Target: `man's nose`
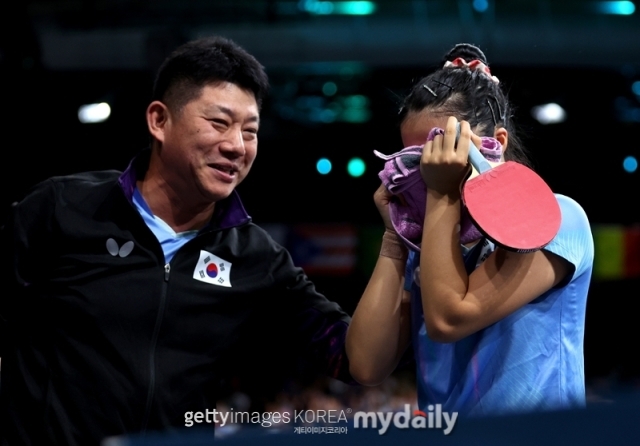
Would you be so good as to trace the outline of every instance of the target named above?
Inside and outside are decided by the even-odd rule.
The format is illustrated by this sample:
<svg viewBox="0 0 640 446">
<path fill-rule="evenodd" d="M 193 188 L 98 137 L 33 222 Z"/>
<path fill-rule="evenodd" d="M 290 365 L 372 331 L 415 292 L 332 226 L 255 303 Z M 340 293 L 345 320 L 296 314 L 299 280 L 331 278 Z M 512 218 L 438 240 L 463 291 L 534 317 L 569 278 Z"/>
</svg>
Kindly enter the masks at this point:
<svg viewBox="0 0 640 446">
<path fill-rule="evenodd" d="M 237 157 L 242 156 L 246 153 L 245 143 L 241 129 L 231 128 L 225 135 L 225 139 L 221 145 L 221 150 L 230 155 L 237 156 Z"/>
</svg>

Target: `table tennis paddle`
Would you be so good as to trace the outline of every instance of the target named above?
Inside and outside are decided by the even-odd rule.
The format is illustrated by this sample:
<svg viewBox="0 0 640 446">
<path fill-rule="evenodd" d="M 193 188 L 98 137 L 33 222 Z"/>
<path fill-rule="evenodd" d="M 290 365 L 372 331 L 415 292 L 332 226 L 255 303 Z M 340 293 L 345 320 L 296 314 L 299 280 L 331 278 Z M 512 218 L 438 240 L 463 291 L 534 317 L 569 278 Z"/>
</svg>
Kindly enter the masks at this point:
<svg viewBox="0 0 640 446">
<path fill-rule="evenodd" d="M 557 200 L 549 186 L 533 171 L 524 165 L 511 161 L 506 161 L 493 168 L 471 141 L 468 158 L 472 166 L 478 171 L 478 175 L 466 181 L 462 190 L 462 199 L 473 222 L 486 237 L 504 249 L 521 253 L 537 251 L 547 245 L 555 236 L 560 228 L 561 212 Z M 460 133 L 460 126 L 458 122 L 457 137 Z"/>
</svg>

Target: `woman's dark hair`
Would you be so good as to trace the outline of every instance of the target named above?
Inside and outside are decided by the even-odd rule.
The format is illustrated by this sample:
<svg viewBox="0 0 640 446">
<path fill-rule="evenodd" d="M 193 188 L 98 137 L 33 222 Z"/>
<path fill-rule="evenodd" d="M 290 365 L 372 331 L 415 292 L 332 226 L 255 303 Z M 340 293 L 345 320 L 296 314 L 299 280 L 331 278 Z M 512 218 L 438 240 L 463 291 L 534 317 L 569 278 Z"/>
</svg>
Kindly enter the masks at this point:
<svg viewBox="0 0 640 446">
<path fill-rule="evenodd" d="M 444 66 L 446 62 L 451 62 L 458 58 L 462 58 L 468 63 L 476 59 L 488 66 L 487 58 L 479 48 L 470 44 L 463 43 L 455 45 L 444 57 L 439 69 L 418 81 L 404 99 L 400 112 L 401 123 L 410 112 L 419 112 L 425 109 L 432 109 L 438 113 L 456 116 L 459 119 L 468 121 L 472 128 L 478 127 L 478 131 L 484 135 L 493 135 L 496 127 L 507 129 L 509 136 L 508 149 L 505 153 L 505 159 L 515 161 L 531 167 L 531 163 L 521 142 L 517 136 L 513 120 L 513 111 L 506 95 L 499 84 L 483 71 L 464 67 Z"/>
</svg>

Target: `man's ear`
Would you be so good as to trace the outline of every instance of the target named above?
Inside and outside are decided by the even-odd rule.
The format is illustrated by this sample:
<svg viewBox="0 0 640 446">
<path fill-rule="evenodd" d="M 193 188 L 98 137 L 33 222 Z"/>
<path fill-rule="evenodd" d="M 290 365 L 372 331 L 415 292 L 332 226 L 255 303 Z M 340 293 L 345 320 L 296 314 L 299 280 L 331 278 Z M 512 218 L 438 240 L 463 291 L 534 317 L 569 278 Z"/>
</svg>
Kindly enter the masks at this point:
<svg viewBox="0 0 640 446">
<path fill-rule="evenodd" d="M 154 139 L 162 143 L 164 140 L 164 133 L 169 117 L 169 111 L 166 105 L 159 101 L 154 101 L 149 104 L 146 113 L 147 124 L 149 132 Z"/>
<path fill-rule="evenodd" d="M 506 152 L 508 145 L 508 132 L 504 127 L 500 127 L 495 129 L 494 134 L 494 138 L 499 141 L 502 146 L 503 155 L 505 151 Z"/>
</svg>

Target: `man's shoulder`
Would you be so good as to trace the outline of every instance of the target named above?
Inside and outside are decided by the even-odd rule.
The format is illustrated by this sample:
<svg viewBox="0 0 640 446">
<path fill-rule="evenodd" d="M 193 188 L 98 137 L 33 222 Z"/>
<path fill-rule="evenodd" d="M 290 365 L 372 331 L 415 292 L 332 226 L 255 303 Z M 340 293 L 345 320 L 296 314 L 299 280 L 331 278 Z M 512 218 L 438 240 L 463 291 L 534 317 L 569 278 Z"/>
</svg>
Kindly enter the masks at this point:
<svg viewBox="0 0 640 446">
<path fill-rule="evenodd" d="M 43 182 L 44 183 L 48 182 L 53 185 L 59 185 L 65 187 L 71 187 L 75 186 L 80 187 L 97 187 L 113 185 L 118 179 L 122 173 L 122 172 L 115 170 L 105 170 L 101 171 L 91 171 L 71 174 L 63 176 L 54 176 Z"/>
<path fill-rule="evenodd" d="M 274 239 L 270 232 L 261 226 L 250 220 L 248 223 L 234 228 L 234 230 L 238 231 L 243 234 L 243 238 L 249 243 L 256 248 L 279 251 L 287 251 L 284 247 Z"/>
<path fill-rule="evenodd" d="M 70 194 L 78 193 L 79 195 L 86 196 L 102 188 L 108 189 L 112 187 L 116 184 L 121 173 L 116 170 L 105 170 L 103 171 L 94 171 L 77 173 L 61 176 L 54 176 L 40 182 L 32 187 L 27 193 L 25 197 L 35 196 L 47 194 L 51 194 L 55 195 L 62 194 L 66 196 Z"/>
<path fill-rule="evenodd" d="M 118 179 L 121 173 L 115 170 L 104 170 L 106 171 L 85 172 L 62 176 L 54 176 L 40 182 L 30 188 L 27 192 L 14 206 L 15 211 L 23 215 L 43 216 L 52 212 L 60 206 L 76 209 L 91 209 L 103 202 L 111 194 L 118 183 Z"/>
<path fill-rule="evenodd" d="M 277 269 L 283 269 L 287 270 L 295 268 L 291 255 L 278 236 L 260 225 L 250 221 L 248 223 L 228 229 L 234 235 L 230 236 L 223 236 L 220 242 L 241 256 L 248 256 L 252 258 L 252 262 L 261 263 L 270 271 Z"/>
</svg>

